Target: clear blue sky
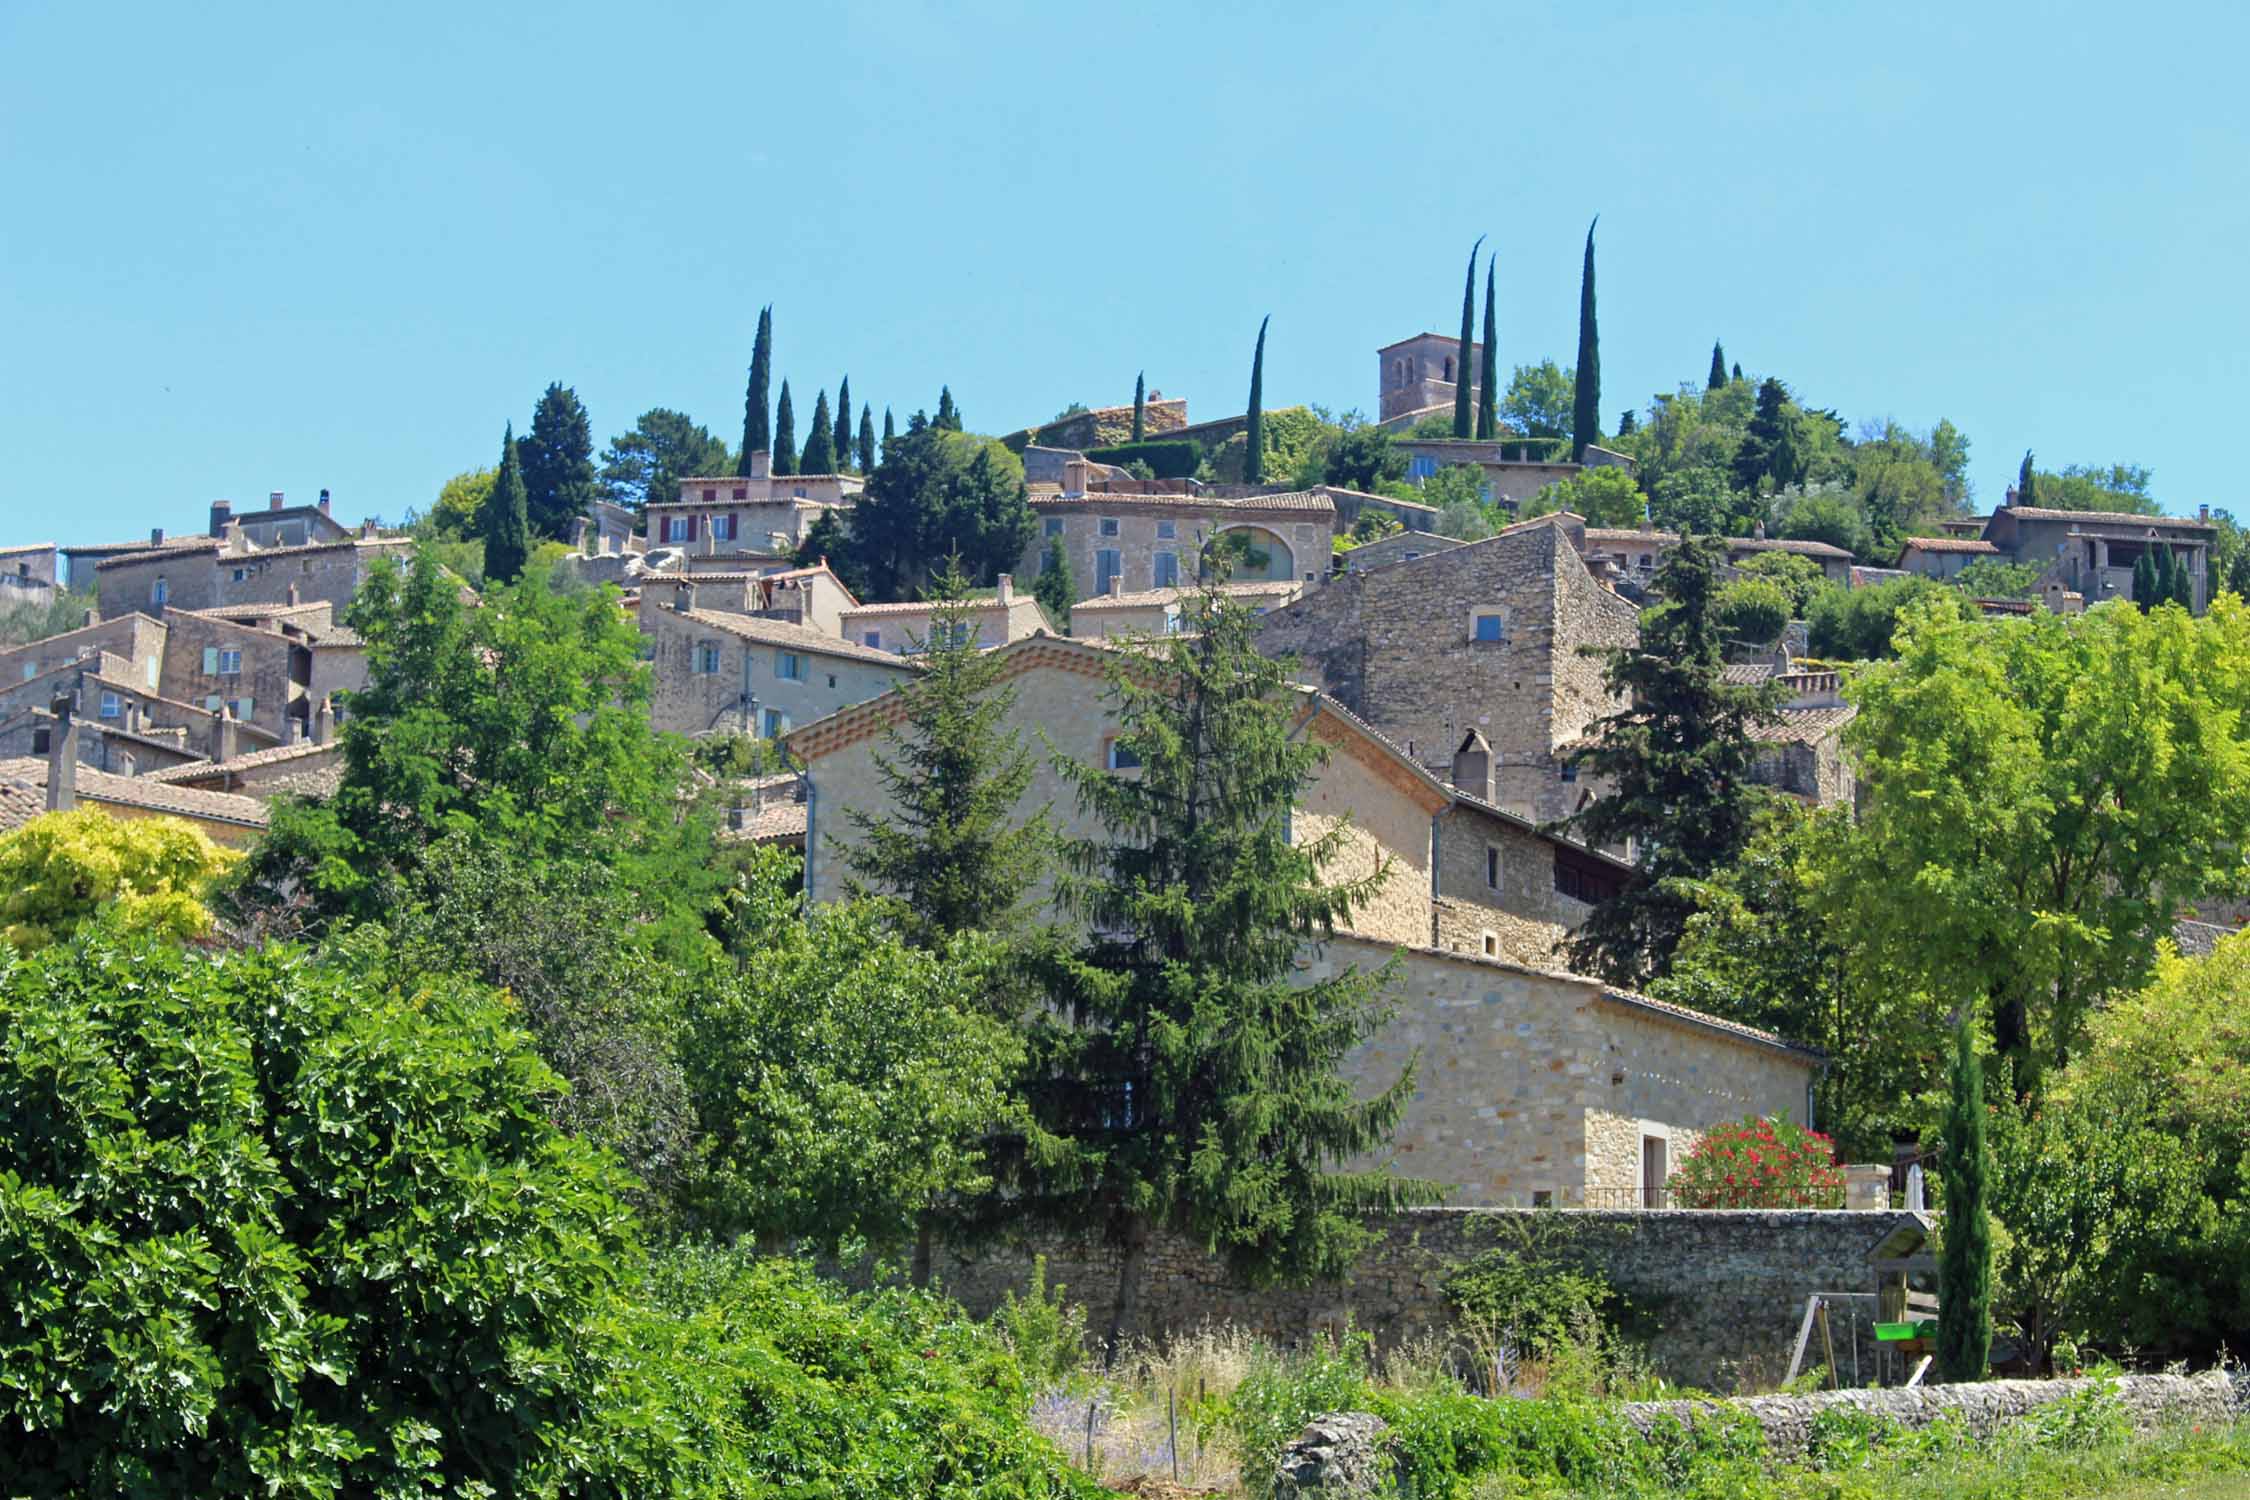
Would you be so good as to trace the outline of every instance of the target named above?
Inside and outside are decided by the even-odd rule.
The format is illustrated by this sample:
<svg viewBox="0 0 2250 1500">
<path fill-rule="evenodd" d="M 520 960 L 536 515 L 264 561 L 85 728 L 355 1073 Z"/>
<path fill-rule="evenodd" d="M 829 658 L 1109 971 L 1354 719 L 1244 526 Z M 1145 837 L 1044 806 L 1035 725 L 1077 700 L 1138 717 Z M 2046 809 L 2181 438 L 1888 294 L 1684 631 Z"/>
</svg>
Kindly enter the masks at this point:
<svg viewBox="0 0 2250 1500">
<path fill-rule="evenodd" d="M 1001 432 L 1081 402 L 1129 401 L 1136 369 L 1203 418 L 1240 411 L 1257 320 L 1272 313 L 1266 400 L 1373 409 L 1377 345 L 1455 323 L 1465 247 L 1480 232 L 1500 251 L 1502 361 L 1573 356 L 1579 238 L 1598 211 L 1604 418 L 1704 372 L 1710 343 L 1850 419 L 1953 420 L 1970 435 L 1979 499 L 1994 502 L 2028 446 L 2043 464 L 2143 462 L 2168 508 L 2244 504 L 2238 418 L 2249 376 L 2250 108 L 2239 70 L 2250 32 L 2242 5 L 1186 6 L 541 5 L 104 5 L 0 1 L 0 540 L 88 541 L 201 526 L 209 501 L 333 489 L 344 517 L 425 507 L 449 473 L 495 459 L 503 422 L 523 423 L 548 380 L 575 385 L 602 441 L 654 404 L 681 407 L 733 442 L 757 307 L 776 304 L 778 363 L 806 411 L 838 379 L 904 418 L 949 382 L 974 429 Z"/>
</svg>

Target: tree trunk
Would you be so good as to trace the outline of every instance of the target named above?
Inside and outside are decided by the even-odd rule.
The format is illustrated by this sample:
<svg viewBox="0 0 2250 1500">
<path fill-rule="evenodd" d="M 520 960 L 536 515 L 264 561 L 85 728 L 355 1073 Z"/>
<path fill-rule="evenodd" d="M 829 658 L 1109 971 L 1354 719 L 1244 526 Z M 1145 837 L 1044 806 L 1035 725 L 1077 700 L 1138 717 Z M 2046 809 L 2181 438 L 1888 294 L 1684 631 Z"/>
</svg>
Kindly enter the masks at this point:
<svg viewBox="0 0 2250 1500">
<path fill-rule="evenodd" d="M 1143 1281 L 1145 1275 L 1150 1229 L 1145 1218 L 1135 1214 L 1127 1222 L 1121 1244 L 1117 1287 L 1107 1334 L 1104 1342 L 1103 1365 L 1105 1372 L 1113 1368 L 1125 1337 L 1137 1320 Z"/>
<path fill-rule="evenodd" d="M 934 1231 L 931 1217 L 926 1213 L 919 1218 L 910 1272 L 910 1284 L 917 1289 L 928 1287 L 932 1272 Z"/>
</svg>

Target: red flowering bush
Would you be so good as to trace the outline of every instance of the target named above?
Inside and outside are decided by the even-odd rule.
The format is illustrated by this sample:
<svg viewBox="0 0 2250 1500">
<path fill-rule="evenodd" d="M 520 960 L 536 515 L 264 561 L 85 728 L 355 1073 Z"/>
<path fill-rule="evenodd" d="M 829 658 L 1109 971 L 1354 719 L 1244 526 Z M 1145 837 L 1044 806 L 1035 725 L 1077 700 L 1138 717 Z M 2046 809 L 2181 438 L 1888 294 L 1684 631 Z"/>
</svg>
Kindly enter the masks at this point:
<svg viewBox="0 0 2250 1500">
<path fill-rule="evenodd" d="M 1754 1117 L 1711 1129 L 1673 1172 L 1668 1182 L 1672 1206 L 1680 1208 L 1841 1208 L 1844 1195 L 1844 1175 L 1836 1164 L 1832 1139 L 1793 1123 L 1785 1112 L 1770 1119 Z"/>
</svg>

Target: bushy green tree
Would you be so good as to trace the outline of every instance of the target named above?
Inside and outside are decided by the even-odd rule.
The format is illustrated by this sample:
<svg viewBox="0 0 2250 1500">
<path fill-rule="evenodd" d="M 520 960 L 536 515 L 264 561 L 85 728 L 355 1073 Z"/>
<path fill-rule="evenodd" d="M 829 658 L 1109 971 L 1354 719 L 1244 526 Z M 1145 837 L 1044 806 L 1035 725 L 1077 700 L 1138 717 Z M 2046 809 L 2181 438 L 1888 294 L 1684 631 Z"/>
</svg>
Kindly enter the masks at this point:
<svg viewBox="0 0 2250 1500">
<path fill-rule="evenodd" d="M 1964 567 L 1954 578 L 1955 585 L 1972 598 L 2012 599 L 2030 597 L 2043 570 L 2037 563 L 2010 563 L 1987 557 L 1980 557 Z"/>
<path fill-rule="evenodd" d="M 2163 601 L 2157 566 L 2152 551 L 2145 549 L 2135 558 L 2131 572 L 2131 600 L 2144 613 Z"/>
<path fill-rule="evenodd" d="M 1861 557 L 1884 555 L 1887 562 L 1894 554 L 1884 554 L 1882 543 L 1869 532 L 1864 512 L 1839 484 L 1789 487 L 1773 497 L 1774 535 L 1783 539 L 1825 542 Z"/>
<path fill-rule="evenodd" d="M 1577 362 L 1573 374 L 1574 397 L 1571 435 L 1573 459 L 1582 463 L 1585 449 L 1599 440 L 1600 368 L 1595 283 L 1594 233 L 1599 216 L 1589 225 L 1583 257 Z"/>
<path fill-rule="evenodd" d="M 801 471 L 807 474 L 832 474 L 838 471 L 838 457 L 833 441 L 833 429 L 825 391 L 817 393 L 808 437 L 799 460 Z"/>
<path fill-rule="evenodd" d="M 1570 762 L 1601 779 L 1608 789 L 1561 825 L 1593 846 L 1633 843 L 1642 850 L 1636 874 L 1616 896 L 1595 906 L 1570 943 L 1574 966 L 1634 986 L 1665 974 L 1697 902 L 1699 884 L 1740 856 L 1751 835 L 1755 815 L 1769 795 L 1749 778 L 1758 750 L 1751 731 L 1778 712 L 1778 686 L 1729 684 L 1724 678 L 1724 636 L 1716 583 L 1724 552 L 1713 539 L 1689 536 L 1667 554 L 1652 583 L 1662 602 L 1642 613 L 1639 643 L 1606 651 L 1604 686 L 1628 706 L 1595 722 Z"/>
<path fill-rule="evenodd" d="M 985 584 L 1002 572 L 1014 572 L 1037 537 L 1037 521 L 1029 507 L 1021 460 L 998 442 L 925 424 L 887 442 L 881 459 L 853 509 L 848 529 L 838 526 L 840 545 L 825 551 L 861 598 L 870 602 L 914 598 L 946 558 L 956 557 L 973 583 Z"/>
<path fill-rule="evenodd" d="M 439 535 L 452 538 L 477 535 L 484 502 L 491 492 L 498 473 L 494 468 L 477 468 L 454 475 L 441 486 L 437 499 L 423 520 Z"/>
<path fill-rule="evenodd" d="M 519 445 L 519 459 L 525 491 L 529 526 L 533 538 L 555 541 L 574 540 L 578 523 L 599 493 L 593 464 L 591 430 L 587 412 L 573 390 L 552 382 L 538 401 L 527 436 Z"/>
<path fill-rule="evenodd" d="M 771 451 L 773 445 L 770 426 L 770 390 L 772 355 L 772 309 L 770 305 L 760 310 L 746 388 L 744 426 L 737 472 L 746 475 L 750 469 L 750 454 L 760 451 Z"/>
<path fill-rule="evenodd" d="M 1102 834 L 1068 843 L 1060 906 L 1085 925 L 1082 946 L 1052 963 L 1052 1008 L 1035 1019 L 1032 1075 L 1054 1081 L 1032 1095 L 1042 1125 L 1075 1149 L 1025 1164 L 1019 1200 L 1026 1210 L 1100 1232 L 1121 1254 L 1117 1296 L 1107 1323 L 1110 1351 L 1134 1322 L 1154 1231 L 1175 1229 L 1217 1249 L 1236 1270 L 1262 1282 L 1339 1275 L 1368 1239 L 1361 1215 L 1428 1197 L 1428 1189 L 1374 1168 L 1338 1169 L 1386 1140 L 1412 1092 L 1412 1071 L 1365 1097 L 1337 1069 L 1391 1014 L 1389 968 L 1307 979 L 1294 973 L 1299 943 L 1347 924 L 1394 872 L 1340 877 L 1341 829 L 1293 840 L 1290 816 L 1324 750 L 1295 728 L 1302 712 L 1286 666 L 1255 651 L 1248 612 L 1214 586 L 1227 569 L 1214 559 L 1213 584 L 1191 603 L 1187 631 L 1115 661 L 1108 690 L 1118 707 L 1121 750 L 1141 763 L 1127 774 L 1065 758 L 1056 763 Z"/>
<path fill-rule="evenodd" d="M 1982 1073 L 1972 1029 L 1965 1013 L 1956 1027 L 1953 1063 L 1943 1137 L 1944 1232 L 1940 1265 L 1940 1308 L 1937 1361 L 1940 1378 L 1949 1382 L 1981 1381 L 1987 1372 L 1992 1331 L 1992 1243 L 1987 1198 L 1988 1163 L 1985 1136 L 1986 1109 Z"/>
<path fill-rule="evenodd" d="M 1620 466 L 1606 465 L 1582 469 L 1568 481 L 1546 486 L 1521 507 L 1520 517 L 1526 519 L 1559 511 L 1567 511 L 1583 516 L 1591 526 L 1630 529 L 1646 524 L 1646 500 L 1629 471 Z"/>
<path fill-rule="evenodd" d="M 1893 656 L 1900 621 L 1911 607 L 1923 607 L 1969 619 L 1977 613 L 1964 594 L 1927 578 L 1894 579 L 1868 587 L 1824 590 L 1814 596 L 1808 610 L 1808 644 L 1812 656 L 1830 660 L 1869 661 Z"/>
<path fill-rule="evenodd" d="M 1806 477 L 1805 438 L 1801 412 L 1780 380 L 1769 377 L 1758 386 L 1755 411 L 1746 427 L 1734 461 L 1733 476 L 1735 486 L 1749 493 L 1787 488 Z"/>
<path fill-rule="evenodd" d="M 1475 303 L 1475 268 L 1483 236 L 1479 236 L 1472 248 L 1465 277 L 1457 355 L 1454 363 L 1456 391 L 1451 433 L 1455 439 L 1470 439 L 1474 434 L 1472 387 L 1474 382 L 1472 368 Z"/>
<path fill-rule="evenodd" d="M 1264 415 L 1262 401 L 1262 371 L 1264 346 L 1269 317 L 1262 320 L 1256 343 L 1246 410 L 1245 445 L 1241 482 L 1252 484 L 1262 483 L 1265 448 Z"/>
<path fill-rule="evenodd" d="M 1786 627 L 1791 616 L 1789 596 L 1776 584 L 1762 579 L 1746 578 L 1729 582 L 1719 590 L 1716 602 L 1725 639 L 1732 646 L 1763 647 L 1772 645 Z"/>
<path fill-rule="evenodd" d="M 204 902 L 210 888 L 241 856 L 218 845 L 190 823 L 169 816 L 124 820 L 101 808 L 81 807 L 38 816 L 0 836 L 0 939 L 19 952 L 30 952 L 63 940 L 100 912 L 114 910 L 128 927 L 177 939 L 200 938 L 210 931 L 212 916 Z"/>
<path fill-rule="evenodd" d="M 611 439 L 601 458 L 599 478 L 604 497 L 640 515 L 649 503 L 679 499 L 679 484 L 682 479 L 729 473 L 734 462 L 725 444 L 685 414 L 665 408 L 655 408 L 641 414 L 632 429 Z"/>
<path fill-rule="evenodd" d="M 1370 423 L 1346 426 L 1323 450 L 1320 482 L 1364 493 L 1378 493 L 1405 480 L 1408 464 L 1407 455 L 1397 447 L 1389 431 Z"/>
<path fill-rule="evenodd" d="M 1515 366 L 1498 412 L 1516 432 L 1526 437 L 1565 439 L 1569 437 L 1575 374 L 1549 359 L 1534 365 Z"/>
<path fill-rule="evenodd" d="M 1788 550 L 1757 552 L 1736 566 L 1741 574 L 1773 584 L 1781 590 L 1786 598 L 1790 619 L 1804 619 L 1813 599 L 1832 587 L 1817 560 Z"/>
<path fill-rule="evenodd" d="M 486 497 L 480 519 L 479 529 L 484 546 L 482 564 L 485 577 L 498 583 L 510 583 L 520 576 L 528 559 L 531 544 L 525 489 L 519 465 L 518 450 L 510 424 L 504 436 L 502 455 L 492 490 Z"/>
</svg>

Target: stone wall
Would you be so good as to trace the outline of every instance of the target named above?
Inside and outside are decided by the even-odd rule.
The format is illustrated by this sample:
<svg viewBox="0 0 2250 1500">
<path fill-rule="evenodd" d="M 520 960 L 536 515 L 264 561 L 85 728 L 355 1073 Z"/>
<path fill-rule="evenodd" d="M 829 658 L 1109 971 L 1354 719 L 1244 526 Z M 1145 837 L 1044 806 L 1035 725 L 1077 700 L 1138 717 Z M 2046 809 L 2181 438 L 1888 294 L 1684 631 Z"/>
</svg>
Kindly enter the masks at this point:
<svg viewBox="0 0 2250 1500">
<path fill-rule="evenodd" d="M 219 701 L 234 705 L 238 719 L 286 739 L 291 706 L 304 696 L 310 680 L 310 648 L 274 632 L 174 609 L 167 616 L 169 634 L 158 686 L 163 696 L 213 710 Z M 226 651 L 239 654 L 234 672 L 220 671 Z M 301 728 L 309 729 L 309 717 L 301 707 L 297 714 Z"/>
<path fill-rule="evenodd" d="M 217 549 L 187 549 L 130 556 L 101 563 L 96 570 L 98 610 L 105 619 L 136 612 L 160 616 L 167 607 L 202 609 L 221 603 L 216 592 L 212 559 Z M 161 579 L 163 599 L 156 597 Z"/>
<path fill-rule="evenodd" d="M 1560 967 L 1554 956 L 1555 942 L 1582 922 L 1591 907 L 1556 890 L 1553 841 L 1513 820 L 1466 802 L 1456 802 L 1438 816 L 1438 896 L 1452 911 L 1450 931 L 1443 915 L 1437 946 L 1450 951 L 1482 953 L 1482 932 L 1489 927 L 1500 937 L 1501 954 L 1542 967 Z M 1464 788 L 1481 797 L 1484 787 Z"/>
<path fill-rule="evenodd" d="M 1720 1392 L 1779 1381 L 1790 1359 L 1807 1295 L 1817 1292 L 1873 1290 L 1865 1258 L 1879 1241 L 1909 1218 L 1900 1212 L 1806 1211 L 1609 1212 L 1435 1209 L 1402 1213 L 1380 1222 L 1378 1238 L 1345 1281 L 1294 1289 L 1253 1290 L 1195 1244 L 1164 1236 L 1152 1248 L 1137 1337 L 1189 1332 L 1207 1323 L 1233 1323 L 1287 1345 L 1348 1327 L 1370 1331 L 1383 1348 L 1457 1326 L 1443 1286 L 1452 1272 L 1488 1249 L 1507 1247 L 1598 1269 L 1639 1307 L 1656 1330 L 1647 1345 L 1658 1370 L 1669 1378 Z M 941 1246 L 936 1267 L 946 1290 L 982 1315 L 1025 1286 L 1034 1252 L 1046 1256 L 1049 1286 L 1059 1284 L 1102 1325 L 1115 1288 L 1115 1254 L 1097 1243 L 1050 1235 L 968 1256 Z"/>
<path fill-rule="evenodd" d="M 197 565 L 211 570 L 213 600 L 216 605 L 305 603 L 326 602 L 339 612 L 350 603 L 378 561 L 388 556 L 403 567 L 410 561 L 413 543 L 408 538 L 369 538 L 265 554 L 218 555 Z M 173 606 L 185 606 L 186 600 L 174 597 Z"/>
<path fill-rule="evenodd" d="M 651 721 L 659 731 L 688 735 L 765 733 L 764 716 L 769 710 L 785 715 L 790 726 L 806 724 L 889 690 L 914 670 L 904 658 L 883 662 L 843 642 L 780 622 L 699 610 L 692 616 L 659 607 L 640 611 L 640 626 L 649 639 L 652 670 Z M 779 657 L 794 654 L 803 662 L 803 676 L 793 679 L 778 676 Z M 716 670 L 704 671 L 700 651 L 706 644 L 717 648 Z M 745 638 L 763 627 L 771 629 L 772 641 Z M 748 722 L 754 711 L 760 722 Z"/>
<path fill-rule="evenodd" d="M 1256 539 L 1269 561 L 1266 570 L 1243 569 L 1235 575 L 1242 582 L 1266 578 L 1318 581 L 1328 576 L 1335 525 L 1332 506 L 1267 509 L 1253 505 L 1154 503 L 1143 497 L 1094 495 L 1083 499 L 1032 498 L 1032 508 L 1042 523 L 1013 576 L 1027 582 L 1040 574 L 1049 542 L 1060 540 L 1070 567 L 1077 600 L 1103 592 L 1097 554 L 1104 549 L 1117 551 L 1122 590 L 1127 594 L 1196 581 L 1201 547 L 1223 530 L 1254 529 L 1266 534 Z M 1171 554 L 1173 575 L 1167 582 L 1158 580 L 1157 554 Z M 1114 523 L 1113 535 L 1103 535 L 1104 523 Z"/>
<path fill-rule="evenodd" d="M 165 624 L 145 614 L 136 612 L 118 615 L 72 631 L 0 651 L 0 685 L 14 685 L 78 660 L 84 653 L 101 652 L 123 659 L 130 664 L 129 676 L 154 689 L 167 634 Z"/>
</svg>

